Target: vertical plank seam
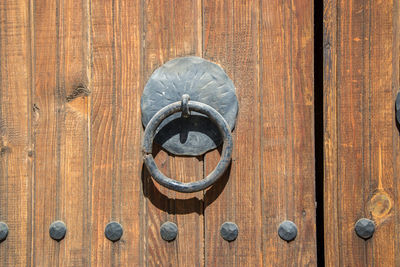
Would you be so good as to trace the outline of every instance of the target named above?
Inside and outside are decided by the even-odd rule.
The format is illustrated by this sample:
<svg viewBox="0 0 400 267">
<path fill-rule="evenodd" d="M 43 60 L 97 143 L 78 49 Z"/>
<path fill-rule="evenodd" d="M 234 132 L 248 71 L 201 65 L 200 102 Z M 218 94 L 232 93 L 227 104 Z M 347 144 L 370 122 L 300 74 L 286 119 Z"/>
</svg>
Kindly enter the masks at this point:
<svg viewBox="0 0 400 267">
<path fill-rule="evenodd" d="M 64 34 L 65 28 L 65 13 L 64 0 L 58 0 L 58 18 L 56 23 L 58 23 L 57 27 L 58 31 L 57 40 L 58 45 L 57 54 L 57 71 L 56 77 L 58 77 L 56 81 L 57 92 L 56 97 L 57 100 L 56 105 L 60 112 L 57 112 L 56 122 L 57 134 L 57 178 L 56 197 L 59 202 L 57 203 L 56 210 L 57 219 L 64 221 L 67 225 L 67 229 L 69 219 L 65 217 L 65 196 L 66 180 L 66 169 L 62 167 L 61 157 L 66 154 L 65 142 L 66 140 L 65 131 L 66 115 L 64 103 L 66 94 L 65 82 L 66 60 L 66 56 L 65 42 L 67 42 Z M 57 244 L 58 253 L 57 258 L 58 265 L 60 260 L 61 254 L 65 254 L 67 246 L 66 244 L 61 246 Z M 64 253 L 60 250 L 64 248 Z M 65 173 L 61 173 L 63 169 Z M 61 262 L 62 265 L 66 262 Z"/>
<path fill-rule="evenodd" d="M 393 0 L 393 17 L 392 15 L 393 30 L 392 34 L 394 37 L 392 43 L 392 53 L 393 57 L 392 60 L 393 68 L 395 71 L 392 75 L 392 89 L 393 99 L 395 99 L 397 94 L 399 91 L 398 85 L 399 81 L 399 51 L 397 41 L 398 43 L 398 15 L 399 17 L 398 9 L 399 5 L 397 0 Z M 393 168 L 394 190 L 395 202 L 399 200 L 398 183 L 397 167 L 398 157 L 397 153 L 398 143 L 398 138 L 399 134 L 396 125 L 396 120 L 395 118 L 392 124 L 392 137 L 393 143 L 392 154 L 394 165 L 393 163 Z M 398 233 L 399 217 L 399 211 L 397 207 L 394 211 L 394 225 L 395 233 Z M 394 265 L 399 265 L 398 255 L 394 260 Z M 399 246 L 399 242 L 398 238 L 395 238 L 395 248 Z"/>
<path fill-rule="evenodd" d="M 55 84 L 56 86 L 54 94 L 54 109 L 56 120 L 56 147 L 55 145 L 56 153 L 56 185 L 55 194 L 56 202 L 55 209 L 52 220 L 62 220 L 60 210 L 60 195 L 61 173 L 60 169 L 61 165 L 60 159 L 61 151 L 61 128 L 60 130 L 61 123 L 61 119 L 63 108 L 61 107 L 61 103 L 60 99 L 62 95 L 62 90 L 60 87 L 60 48 L 61 44 L 60 37 L 61 18 L 60 11 L 61 6 L 60 3 L 61 0 L 56 0 L 56 17 L 55 21 L 56 25 L 56 71 Z M 60 249 L 60 245 L 57 241 L 55 244 L 55 255 L 54 255 L 56 266 L 59 266 L 60 262 L 59 263 Z"/>
<path fill-rule="evenodd" d="M 283 110 L 284 115 L 285 143 L 286 145 L 284 151 L 285 155 L 284 172 L 284 182 L 285 186 L 284 188 L 288 189 L 288 151 L 287 147 L 288 141 L 288 135 L 287 114 L 288 114 L 287 110 L 287 106 L 288 84 L 291 81 L 288 81 L 288 76 L 287 78 L 285 74 L 283 78 L 284 90 L 284 112 Z M 285 2 L 286 4 L 287 0 L 281 0 L 282 6 L 284 10 L 283 11 L 283 27 L 284 31 L 283 32 L 283 43 L 285 44 L 287 43 L 286 26 L 287 21 L 286 14 L 286 7 Z M 285 201 L 285 210 L 284 219 L 279 216 L 279 220 L 283 220 L 282 219 L 286 220 L 288 215 L 288 209 L 289 211 L 288 203 L 287 198 L 288 200 L 288 192 L 289 191 L 285 190 L 285 196 L 286 194 Z M 283 65 L 286 67 L 282 68 L 285 70 L 286 73 L 288 67 L 287 65 L 287 61 L 285 60 Z M 289 48 L 290 52 L 291 50 L 291 45 Z M 286 50 L 285 48 L 284 53 L 285 55 Z M 289 40 L 290 38 L 292 36 L 289 36 Z"/>
<path fill-rule="evenodd" d="M 90 223 L 91 219 L 91 202 L 90 171 L 89 173 L 91 160 L 90 153 L 90 114 L 89 110 L 90 106 L 90 93 L 87 98 L 85 110 L 86 114 L 86 144 L 84 144 L 82 166 L 85 184 L 84 186 L 85 190 L 84 194 L 85 198 L 83 206 L 86 211 L 84 213 L 83 220 L 84 228 L 82 234 L 82 240 L 85 240 L 84 247 L 88 246 L 87 251 L 86 263 L 91 267 L 91 240 L 89 238 L 92 235 Z M 90 83 L 90 41 L 89 37 L 90 31 L 89 15 L 88 14 L 88 1 L 81 0 L 82 13 L 81 14 L 82 23 L 81 28 L 81 38 L 83 41 L 82 45 L 81 58 L 82 62 L 81 71 L 82 75 L 81 76 L 83 86 L 87 87 L 91 92 Z M 87 239 L 90 240 L 89 244 L 87 244 Z"/>
<path fill-rule="evenodd" d="M 289 32 L 290 39 L 289 43 L 290 45 L 289 52 L 290 50 L 289 77 L 289 81 L 291 93 L 290 96 L 290 120 L 288 121 L 293 121 L 294 117 L 293 115 L 294 111 L 293 104 L 293 94 L 295 94 L 294 82 L 293 75 L 293 44 L 294 40 L 293 35 L 293 0 L 291 0 L 290 3 L 290 34 Z M 293 123 L 290 123 L 289 126 L 291 129 L 291 136 L 292 134 L 291 143 L 292 156 L 291 175 L 291 184 L 295 186 L 295 178 L 294 171 L 296 167 L 295 164 L 295 145 L 294 143 L 295 135 L 293 127 Z M 296 220 L 296 211 L 294 208 L 291 213 L 292 220 Z M 292 198 L 292 203 L 291 207 L 295 207 L 296 202 L 295 198 Z M 286 190 L 287 194 L 288 196 L 288 192 Z M 286 198 L 289 199 L 289 197 Z"/>
<path fill-rule="evenodd" d="M 371 125 L 371 121 L 367 115 L 368 121 L 368 126 L 364 125 L 365 110 L 368 108 L 368 116 L 370 113 L 370 73 L 368 73 L 368 107 L 365 107 L 366 96 L 365 91 L 366 91 L 365 84 L 366 73 L 365 66 L 365 29 L 366 18 L 365 17 L 366 7 L 364 2 L 362 13 L 363 18 L 362 21 L 363 22 L 362 29 L 362 37 L 363 39 L 361 55 L 362 55 L 362 68 L 363 72 L 362 79 L 362 93 L 361 118 L 363 133 L 367 132 L 368 138 L 367 137 L 369 158 L 367 164 L 365 161 L 365 147 L 366 143 L 365 138 L 365 134 L 362 134 L 362 147 L 361 145 L 362 153 L 362 188 L 361 186 L 362 194 L 362 216 L 369 218 L 369 215 L 365 213 L 367 213 L 365 203 L 365 195 L 366 187 L 365 182 L 366 176 L 369 176 L 370 184 L 371 180 L 371 142 L 370 137 Z M 367 246 L 364 241 L 363 248 L 363 258 L 364 264 L 366 267 L 368 263 L 367 254 Z M 370 71 L 370 26 L 369 24 L 368 35 L 368 57 L 368 71 Z M 369 168 L 369 175 L 365 173 L 365 163 Z M 366 127 L 368 127 L 368 131 L 366 131 Z M 371 12 L 368 13 L 371 14 Z"/>
<path fill-rule="evenodd" d="M 340 131 L 339 127 L 340 113 L 339 101 L 340 97 L 340 63 L 341 59 L 340 55 L 341 51 L 340 47 L 341 45 L 340 40 L 341 42 L 340 33 L 341 33 L 340 28 L 341 24 L 340 23 L 340 17 L 341 17 L 339 0 L 333 0 L 336 7 L 336 47 L 334 57 L 336 60 L 336 67 L 335 65 L 336 71 L 335 77 L 336 83 L 336 104 L 335 102 L 336 108 L 336 154 L 336 188 L 337 188 L 336 197 L 337 202 L 336 203 L 337 212 L 336 217 L 336 222 L 339 224 L 336 226 L 336 230 L 339 234 L 338 235 L 339 243 L 342 244 L 342 235 L 339 230 L 343 227 L 339 215 L 341 211 L 341 200 L 339 195 L 342 190 L 341 184 L 339 181 L 340 160 L 339 162 L 340 154 L 339 146 L 340 140 Z M 342 266 L 343 254 L 342 246 L 339 246 L 339 266 Z"/>
<path fill-rule="evenodd" d="M 237 34 L 235 31 L 235 13 L 236 9 L 235 5 L 236 1 L 233 1 L 231 5 L 232 9 L 232 13 L 231 14 L 232 18 L 231 33 L 232 31 L 231 38 L 231 43 L 233 47 L 231 47 L 230 58 L 231 56 L 231 63 L 235 64 L 233 60 L 236 50 L 236 45 L 235 41 L 237 36 Z M 234 179 L 231 184 L 230 191 L 231 195 L 231 199 L 233 200 L 235 199 L 237 195 L 236 196 L 237 191 L 236 191 L 238 179 L 238 177 L 236 174 L 231 178 L 235 178 Z M 236 203 L 233 202 L 235 201 L 231 201 L 231 208 L 230 206 L 231 213 L 230 215 L 233 220 L 233 217 L 235 222 L 237 218 L 236 215 Z M 234 266 L 236 267 L 238 266 L 237 247 L 238 249 L 237 241 L 234 246 L 234 251 L 235 251 L 233 255 L 234 259 Z M 233 71 L 233 75 L 232 79 L 236 81 L 236 72 L 237 70 L 234 66 Z"/>
<path fill-rule="evenodd" d="M 119 44 L 119 61 L 120 59 L 119 66 L 119 75 L 120 87 L 118 91 L 118 99 L 119 103 L 122 103 L 122 98 L 121 94 L 122 90 L 122 43 L 122 25 L 121 4 L 121 0 L 118 0 L 118 12 L 119 40 L 118 38 Z M 123 142 L 120 143 L 120 148 L 117 153 L 118 161 L 117 161 L 120 165 L 118 169 L 118 192 L 121 197 L 122 191 L 122 170 L 123 166 L 122 155 Z M 120 197 L 118 197 L 118 202 L 117 208 L 118 206 L 117 217 L 118 221 L 123 225 L 122 216 L 122 202 Z M 121 259 L 122 243 L 118 241 L 118 266 L 122 265 L 121 264 Z M 121 111 L 118 115 L 120 123 L 119 128 L 120 140 L 122 140 L 123 129 L 122 124 L 121 116 L 122 112 Z"/>
<path fill-rule="evenodd" d="M 30 256 L 30 266 L 35 266 L 35 254 L 33 249 L 34 245 L 35 227 L 36 222 L 35 217 L 35 200 L 36 194 L 35 194 L 36 170 L 36 137 L 35 130 L 32 122 L 31 127 L 31 134 L 32 150 L 33 150 L 31 171 L 32 177 L 30 193 L 31 192 L 31 227 L 31 239 L 30 243 L 31 247 Z M 30 43 L 31 55 L 30 59 L 31 81 L 31 87 L 30 89 L 31 99 L 32 103 L 34 98 L 35 92 L 35 65 L 36 61 L 35 48 L 35 9 L 34 0 L 30 0 L 29 4 L 30 28 Z M 30 119 L 33 120 L 33 113 Z M 27 263 L 28 266 L 28 260 Z"/>
<path fill-rule="evenodd" d="M 366 189 L 369 195 L 371 191 L 372 173 L 372 162 L 371 158 L 372 154 L 371 141 L 371 93 L 372 95 L 371 86 L 371 78 L 372 74 L 371 67 L 371 29 L 372 25 L 371 21 L 372 17 L 371 4 L 371 0 L 369 0 L 368 3 L 369 16 L 368 23 L 369 30 L 368 31 L 369 36 L 368 37 L 368 117 L 369 127 L 368 131 L 369 149 L 369 188 L 365 188 L 365 183 L 363 178 L 363 196 L 365 196 Z M 367 244 L 365 241 L 364 246 L 364 258 L 366 266 L 368 266 L 368 253 Z M 374 266 L 374 252 L 371 256 L 372 258 L 372 266 Z M 365 197 L 363 197 L 364 210 L 366 210 Z M 374 242 L 369 242 L 371 246 L 371 249 L 373 252 Z M 368 219 L 371 214 L 365 214 Z M 365 92 L 363 89 L 363 93 Z M 362 114 L 364 115 L 364 111 Z M 365 12 L 365 6 L 364 9 Z M 381 162 L 378 163 L 381 164 Z"/>
<path fill-rule="evenodd" d="M 199 266 L 203 266 L 206 267 L 206 263 L 207 263 L 206 259 L 207 255 L 206 250 L 206 222 L 205 207 L 206 209 L 205 196 L 206 190 L 203 190 L 203 197 L 201 201 L 202 208 L 203 224 L 203 235 L 202 239 L 203 245 L 203 263 Z M 200 0 L 201 6 L 200 10 L 201 20 L 201 50 L 199 54 L 200 54 L 203 59 L 205 56 L 204 49 L 205 51 L 204 34 L 204 4 L 204 0 Z M 206 167 L 205 154 L 201 156 L 202 164 L 202 178 L 204 179 L 206 176 Z"/>
<path fill-rule="evenodd" d="M 93 266 L 92 265 L 92 256 L 93 226 L 93 197 L 92 199 L 93 186 L 92 149 L 92 120 L 93 110 L 92 99 L 92 95 L 88 95 L 88 112 L 87 121 L 88 135 L 87 139 L 88 143 L 88 164 L 87 173 L 89 188 L 90 192 L 88 192 L 89 206 L 89 210 L 90 218 L 87 220 L 90 222 L 89 227 L 89 242 L 88 246 L 89 256 L 88 255 L 89 267 Z M 88 80 L 88 87 L 92 90 L 91 86 L 93 77 L 92 67 L 93 59 L 93 44 L 92 21 L 92 0 L 87 0 L 87 19 L 86 19 L 88 26 L 87 32 L 88 46 L 88 61 L 87 69 L 89 73 L 87 74 Z"/>
<path fill-rule="evenodd" d="M 111 136 L 112 140 L 112 149 L 111 153 L 112 157 L 111 183 L 111 211 L 106 221 L 110 221 L 111 216 L 111 220 L 115 220 L 115 211 L 116 199 L 115 201 L 116 195 L 115 189 L 116 183 L 116 167 L 117 163 L 116 158 L 116 130 L 117 126 L 116 115 L 116 36 L 115 1 L 117 0 L 112 0 L 112 108 L 111 115 L 112 127 L 111 132 L 112 132 Z M 117 245 L 113 243 L 111 246 L 111 261 L 112 265 L 116 265 L 116 254 L 118 249 Z"/>
<path fill-rule="evenodd" d="M 146 188 L 145 180 L 143 178 L 143 183 L 141 189 L 141 214 L 143 219 L 141 221 L 140 234 L 143 247 L 140 244 L 140 248 L 145 251 L 140 252 L 140 255 L 143 255 L 143 260 L 142 264 L 148 267 L 148 250 L 147 246 L 148 242 L 147 238 L 147 233 L 144 228 L 148 225 L 147 202 L 146 198 L 144 196 L 144 191 Z M 145 56 L 144 50 L 146 45 L 146 33 L 145 24 L 146 20 L 145 9 L 145 4 L 146 0 L 141 0 L 141 16 L 142 20 L 141 27 L 141 50 L 140 48 L 141 54 L 141 74 L 140 76 L 142 81 L 141 86 L 143 86 L 144 80 Z M 144 167 L 142 164 L 142 175 L 144 175 Z M 143 129 L 141 133 L 143 136 Z"/>
<path fill-rule="evenodd" d="M 34 80 L 34 72 L 35 74 L 34 65 L 34 11 L 34 7 L 33 0 L 29 0 L 28 9 L 29 27 L 28 39 L 29 37 L 29 43 L 28 47 L 29 51 L 29 70 L 30 82 L 28 94 L 28 116 L 29 151 L 33 151 L 30 167 L 29 174 L 30 181 L 29 182 L 29 193 L 30 205 L 28 201 L 28 205 L 28 218 L 27 229 L 28 237 L 29 247 L 27 248 L 26 255 L 27 258 L 26 263 L 27 266 L 33 266 L 33 237 L 34 221 L 33 217 L 34 203 L 34 189 L 35 174 L 34 167 L 35 151 L 34 146 L 35 144 L 33 126 L 33 113 L 32 115 L 34 88 L 35 83 Z M 1 76 L 0 79 L 1 82 Z"/>
<path fill-rule="evenodd" d="M 7 194 L 8 196 L 7 192 L 5 198 L 6 203 L 1 203 L 1 204 L 4 208 L 4 212 L 6 215 L 1 214 L 1 218 L 0 219 L 3 220 L 7 221 L 8 219 L 8 215 L 7 217 L 8 211 L 8 199 Z M 8 163 L 7 165 L 8 154 L 3 156 L 5 156 L 4 172 L 5 176 L 4 178 L 3 176 L 6 185 L 5 188 L 8 188 L 7 182 L 8 180 Z M 0 97 L 2 97 L 3 93 L 3 84 L 4 78 L 2 75 L 2 71 L 0 71 Z M 6 43 L 7 39 L 0 38 L 0 51 L 3 49 L 2 45 L 3 39 Z M 5 267 L 7 264 L 7 257 L 3 257 L 3 262 Z M 3 28 L 5 33 L 7 31 L 7 27 L 1 27 L 0 29 L 0 33 L 2 33 L 1 31 Z M 3 116 L 2 108 L 0 106 L 0 118 L 4 117 Z M 6 6 L 7 2 L 4 3 L 5 8 L 4 9 L 4 13 L 8 12 Z M 6 248 L 5 251 L 8 251 L 8 243 L 5 244 Z M 4 14 L 5 19 L 7 16 L 7 14 Z M 4 70 L 7 71 L 6 67 Z M 1 13 L 2 9 L 1 11 L 0 9 L 0 15 Z M 0 59 L 0 64 L 1 62 L 1 57 Z M 7 66 L 6 64 L 5 62 L 5 66 Z M 3 20 L 6 21 L 6 19 Z M 6 59 L 7 58 L 3 59 L 6 60 Z"/>
<path fill-rule="evenodd" d="M 258 63 L 259 67 L 258 71 L 259 101 L 259 107 L 260 105 L 259 112 L 260 110 L 259 118 L 260 130 L 259 128 L 260 156 L 260 169 L 259 173 L 260 187 L 260 210 L 261 236 L 260 248 L 261 258 L 261 263 L 263 267 L 266 262 L 264 251 L 264 226 L 263 222 L 264 218 L 264 203 L 263 199 L 264 193 L 264 181 L 262 173 L 263 167 L 264 152 L 263 131 L 263 82 L 262 84 L 263 78 L 263 62 L 264 64 L 263 55 L 263 43 L 261 38 L 262 34 L 261 34 L 263 26 L 263 14 L 262 10 L 263 10 L 262 0 L 259 0 L 258 3 L 259 7 L 258 28 L 258 43 L 259 47 L 258 52 Z"/>
<path fill-rule="evenodd" d="M 177 54 L 175 30 L 176 25 L 175 16 L 176 1 L 175 0 L 171 0 L 172 4 L 172 40 L 172 45 L 174 50 L 173 55 L 173 57 L 182 56 Z M 172 212 L 173 222 L 178 223 L 178 220 L 176 204 L 176 196 L 177 194 L 174 190 L 172 193 L 174 197 L 174 198 L 171 202 L 170 200 L 170 205 L 169 209 L 167 213 L 167 218 L 171 216 L 170 212 L 171 214 Z M 171 172 L 171 176 L 169 177 L 172 177 L 172 172 L 177 173 L 177 169 L 179 168 L 175 159 L 176 157 L 170 153 L 168 153 L 169 168 Z M 174 243 L 175 251 L 175 259 L 177 266 L 178 267 L 180 263 L 179 258 L 179 246 L 180 240 L 178 239 L 180 238 L 176 239 Z M 168 45 L 167 60 L 171 60 L 171 56 L 170 53 L 171 49 L 170 44 L 171 39 L 169 38 L 167 39 L 169 40 Z M 164 62 L 160 62 L 160 64 L 165 64 L 165 59 Z M 171 164 L 173 164 L 172 168 Z"/>
</svg>

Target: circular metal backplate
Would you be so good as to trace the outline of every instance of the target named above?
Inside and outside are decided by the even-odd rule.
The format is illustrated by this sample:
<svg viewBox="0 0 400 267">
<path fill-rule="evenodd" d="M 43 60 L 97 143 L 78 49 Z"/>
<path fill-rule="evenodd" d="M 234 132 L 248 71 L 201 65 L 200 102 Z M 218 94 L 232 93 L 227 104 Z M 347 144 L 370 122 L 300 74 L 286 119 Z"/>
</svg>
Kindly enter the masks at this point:
<svg viewBox="0 0 400 267">
<path fill-rule="evenodd" d="M 201 102 L 211 106 L 221 114 L 227 122 L 232 131 L 234 127 L 238 110 L 238 102 L 233 83 L 221 67 L 211 62 L 198 57 L 183 57 L 171 60 L 155 70 L 145 86 L 141 100 L 142 121 L 144 126 L 146 126 L 155 113 L 167 105 L 181 100 L 183 94 L 188 94 L 191 100 Z M 190 118 L 183 118 L 180 112 L 169 117 L 162 122 L 156 131 L 155 142 L 159 144 L 166 150 L 171 153 L 176 155 L 195 156 L 201 155 L 217 147 L 222 143 L 222 139 L 216 126 L 205 116 L 199 113 L 191 112 Z"/>
</svg>

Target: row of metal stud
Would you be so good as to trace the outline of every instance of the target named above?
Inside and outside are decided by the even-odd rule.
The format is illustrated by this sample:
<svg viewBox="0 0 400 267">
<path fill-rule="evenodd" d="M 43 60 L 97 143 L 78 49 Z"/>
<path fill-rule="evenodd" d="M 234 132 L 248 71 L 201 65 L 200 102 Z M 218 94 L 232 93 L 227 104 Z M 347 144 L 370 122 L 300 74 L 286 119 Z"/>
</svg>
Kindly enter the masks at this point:
<svg viewBox="0 0 400 267">
<path fill-rule="evenodd" d="M 369 219 L 363 218 L 356 222 L 355 227 L 355 231 L 360 238 L 367 239 L 371 238 L 375 230 L 375 225 L 373 221 Z M 289 242 L 295 239 L 298 231 L 296 224 L 291 221 L 286 220 L 281 223 L 278 228 L 278 235 L 285 241 Z M 119 241 L 123 233 L 123 228 L 120 223 L 113 221 L 106 225 L 105 230 L 105 234 L 106 238 L 113 242 Z M 220 232 L 223 239 L 229 242 L 236 240 L 239 232 L 238 226 L 232 222 L 226 222 L 221 225 Z M 161 225 L 160 232 L 162 239 L 169 242 L 175 240 L 178 234 L 178 228 L 175 223 L 168 221 Z M 49 233 L 51 238 L 57 241 L 61 241 L 65 237 L 67 230 L 65 223 L 61 221 L 54 221 L 49 228 Z M 9 229 L 6 223 L 0 221 L 0 242 L 4 241 L 7 237 Z"/>
</svg>

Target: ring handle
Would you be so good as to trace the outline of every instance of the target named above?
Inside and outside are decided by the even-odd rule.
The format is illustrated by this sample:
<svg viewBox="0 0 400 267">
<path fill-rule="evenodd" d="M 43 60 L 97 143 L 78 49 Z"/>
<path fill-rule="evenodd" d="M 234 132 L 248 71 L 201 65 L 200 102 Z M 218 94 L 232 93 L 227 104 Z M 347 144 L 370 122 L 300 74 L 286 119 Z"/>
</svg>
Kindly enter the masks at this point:
<svg viewBox="0 0 400 267">
<path fill-rule="evenodd" d="M 145 130 L 142 146 L 144 162 L 150 174 L 157 182 L 165 187 L 179 192 L 188 193 L 200 191 L 206 189 L 218 180 L 226 170 L 230 163 L 232 155 L 233 143 L 230 128 L 226 121 L 221 114 L 209 105 L 195 101 L 191 101 L 188 95 L 183 95 L 182 100 L 169 104 L 157 112 L 150 120 Z M 217 127 L 223 138 L 223 147 L 220 161 L 212 172 L 203 179 L 201 180 L 189 183 L 185 183 L 177 181 L 166 176 L 159 170 L 152 155 L 152 151 L 153 143 L 157 127 L 159 126 L 164 119 L 173 114 L 182 111 L 184 116 L 190 116 L 190 112 L 192 110 L 208 116 L 211 121 L 216 124 Z"/>
</svg>

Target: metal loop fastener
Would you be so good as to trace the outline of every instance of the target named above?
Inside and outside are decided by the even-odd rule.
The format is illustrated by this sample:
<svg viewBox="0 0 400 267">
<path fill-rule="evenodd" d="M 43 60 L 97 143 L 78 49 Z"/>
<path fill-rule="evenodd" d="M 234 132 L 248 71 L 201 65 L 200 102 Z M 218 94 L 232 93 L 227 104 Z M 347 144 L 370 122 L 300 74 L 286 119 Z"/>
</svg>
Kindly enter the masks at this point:
<svg viewBox="0 0 400 267">
<path fill-rule="evenodd" d="M 180 192 L 188 193 L 200 191 L 206 189 L 218 180 L 226 170 L 231 162 L 233 143 L 230 128 L 226 121 L 220 113 L 210 106 L 201 102 L 189 101 L 187 96 L 187 103 L 182 103 L 186 101 L 184 96 L 183 100 L 172 103 L 159 110 L 150 120 L 145 130 L 142 146 L 144 162 L 151 176 L 160 184 L 172 190 Z M 163 120 L 173 114 L 182 111 L 184 108 L 201 113 L 208 116 L 211 121 L 216 125 L 223 138 L 223 147 L 221 157 L 221 159 L 214 170 L 206 177 L 201 180 L 189 183 L 185 183 L 177 181 L 166 176 L 159 170 L 154 160 L 152 153 L 152 148 L 156 130 Z"/>
<path fill-rule="evenodd" d="M 182 94 L 182 99 L 181 103 L 182 107 L 182 115 L 185 119 L 186 118 L 190 117 L 190 110 L 188 106 L 188 102 L 190 99 L 189 95 L 185 94 L 183 96 Z"/>
</svg>

